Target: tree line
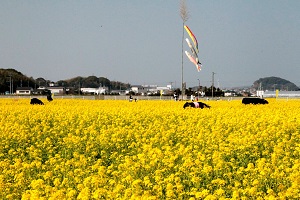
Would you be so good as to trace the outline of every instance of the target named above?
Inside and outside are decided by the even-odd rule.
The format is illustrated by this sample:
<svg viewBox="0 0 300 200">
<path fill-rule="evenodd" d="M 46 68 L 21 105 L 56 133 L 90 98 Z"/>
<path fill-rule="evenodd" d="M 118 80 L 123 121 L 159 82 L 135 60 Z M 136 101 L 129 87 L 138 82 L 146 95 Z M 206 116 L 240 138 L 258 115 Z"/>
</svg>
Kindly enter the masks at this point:
<svg viewBox="0 0 300 200">
<path fill-rule="evenodd" d="M 77 95 L 80 88 L 92 88 L 105 87 L 111 90 L 130 90 L 131 86 L 129 83 L 124 83 L 117 81 L 111 81 L 104 77 L 98 77 L 94 76 L 82 77 L 80 76 L 65 80 L 60 80 L 55 83 L 49 80 L 47 80 L 41 77 L 34 79 L 33 77 L 29 77 L 14 69 L 0 69 L 0 95 L 8 92 L 15 93 L 18 87 L 30 87 L 34 89 L 41 87 L 49 87 L 51 83 L 55 85 L 53 86 L 70 88 L 73 93 Z M 211 87 L 202 87 L 200 88 L 189 88 L 185 90 L 185 94 L 189 96 L 193 95 L 197 96 L 199 91 L 205 92 L 205 96 L 211 96 L 212 94 Z M 213 96 L 223 96 L 224 92 L 218 88 L 213 87 Z M 170 92 L 165 95 L 172 95 L 175 93 L 181 96 L 181 90 L 178 88 Z M 160 96 L 160 93 L 155 94 Z"/>
<path fill-rule="evenodd" d="M 94 76 L 84 77 L 79 76 L 71 79 L 58 81 L 55 83 L 49 80 L 47 80 L 41 77 L 36 79 L 29 77 L 14 69 L 0 69 L 0 93 L 3 94 L 7 92 L 16 93 L 16 88 L 21 87 L 30 87 L 36 89 L 42 86 L 45 87 L 49 87 L 51 83 L 55 86 L 61 87 L 72 88 L 73 90 L 77 90 L 83 87 L 87 88 L 91 88 L 106 87 L 111 90 L 125 90 L 130 88 L 132 86 L 128 83 L 124 83 L 117 81 L 111 81 L 104 77 L 98 77 Z"/>
</svg>

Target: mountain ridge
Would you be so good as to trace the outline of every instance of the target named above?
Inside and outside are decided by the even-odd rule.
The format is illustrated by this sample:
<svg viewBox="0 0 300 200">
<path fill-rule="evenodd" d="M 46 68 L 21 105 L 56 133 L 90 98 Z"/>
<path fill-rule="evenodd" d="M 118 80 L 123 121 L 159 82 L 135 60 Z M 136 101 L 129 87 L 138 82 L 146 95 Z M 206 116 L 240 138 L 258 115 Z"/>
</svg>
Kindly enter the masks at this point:
<svg viewBox="0 0 300 200">
<path fill-rule="evenodd" d="M 255 88 L 259 90 L 274 90 L 278 89 L 281 90 L 285 91 L 283 90 L 289 91 L 287 90 L 292 90 L 296 91 L 300 88 L 293 83 L 285 79 L 278 77 L 272 76 L 270 77 L 260 78 L 253 83 L 252 88 Z"/>
</svg>

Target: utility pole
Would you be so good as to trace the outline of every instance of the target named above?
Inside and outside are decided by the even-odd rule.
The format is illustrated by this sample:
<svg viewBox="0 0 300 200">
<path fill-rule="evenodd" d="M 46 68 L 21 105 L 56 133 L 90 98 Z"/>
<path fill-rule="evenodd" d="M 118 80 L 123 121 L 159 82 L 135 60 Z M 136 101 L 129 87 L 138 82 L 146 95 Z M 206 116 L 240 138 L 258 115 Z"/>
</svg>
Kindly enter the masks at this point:
<svg viewBox="0 0 300 200">
<path fill-rule="evenodd" d="M 198 93 L 198 100 L 199 98 L 200 86 L 200 79 L 197 79 L 199 84 Z"/>
<path fill-rule="evenodd" d="M 213 95 L 214 85 L 214 75 L 217 73 L 212 72 L 212 97 L 213 99 Z"/>
<path fill-rule="evenodd" d="M 274 91 L 276 91 L 276 85 L 278 84 L 274 84 Z"/>
<path fill-rule="evenodd" d="M 169 89 L 173 89 L 172 84 L 173 82 L 171 80 L 170 85 L 171 83 L 171 88 Z"/>
<path fill-rule="evenodd" d="M 78 93 L 80 96 L 80 82 L 79 80 L 79 86 Z"/>
<path fill-rule="evenodd" d="M 10 83 L 9 88 L 10 88 L 9 91 L 10 96 L 12 92 L 12 78 L 10 74 L 9 77 L 9 85 Z"/>
<path fill-rule="evenodd" d="M 262 83 L 260 81 L 259 90 L 262 90 Z"/>
<path fill-rule="evenodd" d="M 12 88 L 11 84 L 12 86 L 11 81 L 11 75 L 10 78 L 10 92 L 9 92 L 11 96 L 12 90 L 12 89 L 11 86 Z"/>
</svg>

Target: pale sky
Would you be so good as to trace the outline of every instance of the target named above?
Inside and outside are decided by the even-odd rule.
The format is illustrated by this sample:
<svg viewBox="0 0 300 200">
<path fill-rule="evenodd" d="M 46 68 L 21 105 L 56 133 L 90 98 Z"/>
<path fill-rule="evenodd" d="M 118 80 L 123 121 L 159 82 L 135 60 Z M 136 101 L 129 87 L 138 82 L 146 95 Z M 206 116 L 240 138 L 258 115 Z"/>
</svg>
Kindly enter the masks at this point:
<svg viewBox="0 0 300 200">
<path fill-rule="evenodd" d="M 80 76 L 86 77 L 93 75 L 99 77 L 105 77 L 112 81 L 119 81 L 132 84 L 153 84 L 163 86 L 171 83 L 176 87 L 181 88 L 182 48 L 182 20 L 179 13 L 180 0 L 46 0 L 0 0 L 0 68 L 13 68 L 28 76 L 35 78 L 41 77 L 54 81 L 62 80 Z M 271 76 L 275 76 L 286 79 L 300 86 L 300 0 L 187 0 L 186 4 L 190 16 L 186 24 L 192 31 L 198 40 L 199 48 L 199 58 L 203 65 L 202 70 L 198 73 L 195 66 L 188 59 L 184 53 L 183 60 L 183 77 L 188 87 L 200 85 L 210 86 L 213 72 L 216 86 L 225 87 L 252 85 L 257 79 Z M 184 51 L 189 49 L 184 40 Z M 184 38 L 189 36 L 184 32 Z"/>
</svg>

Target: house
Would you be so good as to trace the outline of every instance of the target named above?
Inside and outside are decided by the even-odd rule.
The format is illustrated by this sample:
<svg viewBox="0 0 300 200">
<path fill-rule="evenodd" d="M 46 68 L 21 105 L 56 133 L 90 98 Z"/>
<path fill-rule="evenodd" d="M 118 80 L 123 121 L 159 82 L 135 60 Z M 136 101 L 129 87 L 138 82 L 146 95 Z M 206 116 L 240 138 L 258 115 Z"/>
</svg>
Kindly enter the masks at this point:
<svg viewBox="0 0 300 200">
<path fill-rule="evenodd" d="M 98 89 L 96 88 L 80 88 L 80 91 L 84 94 L 95 94 Z"/>
<path fill-rule="evenodd" d="M 31 95 L 33 91 L 33 88 L 31 87 L 17 87 L 16 90 L 16 94 L 19 95 Z"/>
<path fill-rule="evenodd" d="M 37 95 L 45 95 L 50 94 L 51 91 L 46 88 L 47 87 L 41 86 L 38 88 L 33 90 L 32 94 Z"/>
<path fill-rule="evenodd" d="M 133 91 L 135 93 L 146 93 L 147 92 L 147 88 L 146 90 L 145 87 L 141 85 L 134 85 L 131 87 L 131 91 Z"/>
<path fill-rule="evenodd" d="M 224 96 L 227 97 L 234 96 L 238 96 L 237 92 L 232 90 L 228 90 L 224 91 Z"/>
<path fill-rule="evenodd" d="M 107 87 L 101 87 L 97 88 L 80 88 L 81 92 L 85 94 L 98 94 L 96 95 L 101 94 L 105 94 L 108 89 Z"/>
<path fill-rule="evenodd" d="M 160 93 L 161 95 L 168 94 L 168 92 L 172 90 L 172 86 L 170 85 L 166 85 L 168 86 L 157 86 L 156 90 L 160 91 Z"/>
<path fill-rule="evenodd" d="M 47 89 L 51 91 L 52 94 L 59 94 L 60 95 L 65 94 L 66 90 L 66 88 L 64 87 L 59 87 L 53 86 L 55 87 L 47 87 Z"/>
<path fill-rule="evenodd" d="M 131 87 L 131 91 L 132 91 L 137 94 L 147 95 L 154 94 L 158 92 L 162 93 L 160 94 L 164 94 L 166 93 L 172 89 L 171 86 L 172 85 L 168 85 L 165 87 L 166 86 L 149 85 L 134 85 Z"/>
</svg>

